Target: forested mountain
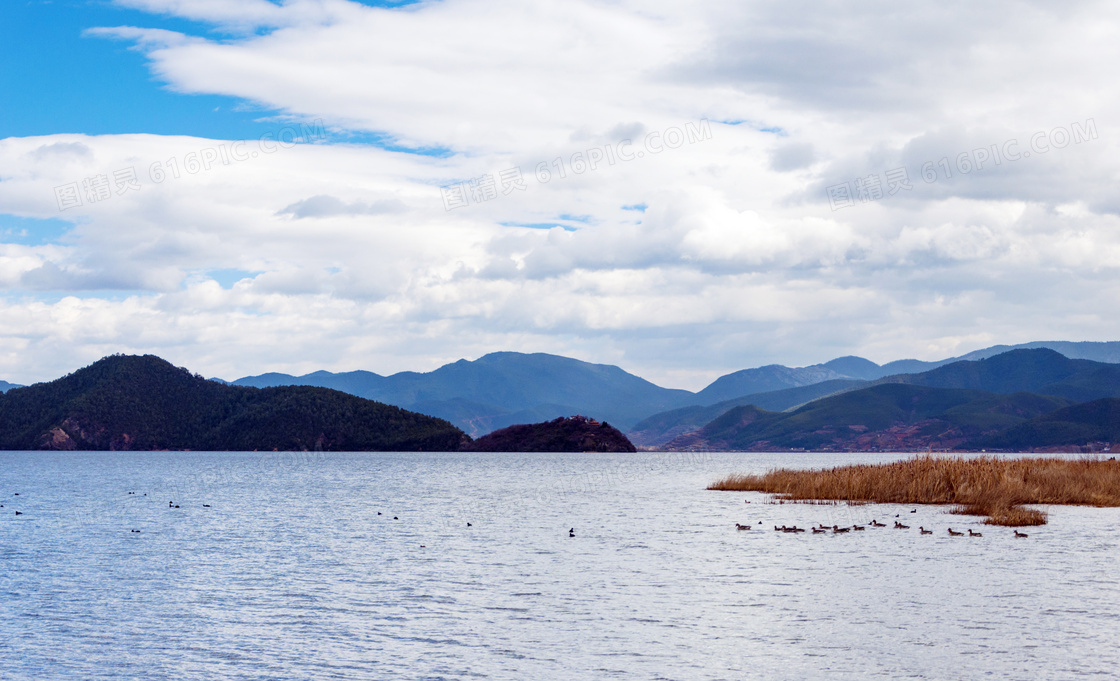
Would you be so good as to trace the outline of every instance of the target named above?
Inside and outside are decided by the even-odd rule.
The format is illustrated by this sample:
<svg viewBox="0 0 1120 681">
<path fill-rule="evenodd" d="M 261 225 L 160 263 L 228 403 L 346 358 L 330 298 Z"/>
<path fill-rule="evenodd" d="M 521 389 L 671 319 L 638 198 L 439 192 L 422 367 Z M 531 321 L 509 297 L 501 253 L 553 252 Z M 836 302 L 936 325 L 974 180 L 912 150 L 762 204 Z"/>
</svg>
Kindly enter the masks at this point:
<svg viewBox="0 0 1120 681">
<path fill-rule="evenodd" d="M 881 382 L 905 383 L 932 387 L 976 389 L 999 393 L 1030 392 L 1065 397 L 1078 402 L 1120 396 L 1120 365 L 1068 358 L 1055 351 L 1047 349 L 1021 349 L 974 361 L 960 361 L 918 374 L 901 375 L 884 378 Z"/>
<path fill-rule="evenodd" d="M 558 418 L 548 422 L 516 425 L 500 429 L 480 438 L 464 448 L 472 451 L 493 452 L 636 452 L 635 448 L 625 435 L 610 425 L 582 416 Z"/>
<path fill-rule="evenodd" d="M 735 407 L 710 422 L 697 432 L 679 437 L 666 445 L 665 449 L 697 449 L 765 451 L 788 449 L 834 450 L 907 450 L 933 448 L 955 449 L 983 435 L 993 435 L 1039 416 L 1070 405 L 1070 401 L 1063 398 L 1022 393 L 1003 395 L 977 390 L 937 388 L 900 384 L 883 384 L 821 399 L 788 413 L 769 412 L 754 406 Z"/>
<path fill-rule="evenodd" d="M 163 449 L 236 450 L 379 450 L 398 451 L 459 449 L 465 436 L 461 431 L 445 421 L 327 389 L 306 387 L 259 389 L 226 385 L 204 379 L 154 356 L 117 356 L 106 358 L 55 381 L 14 389 L 0 396 L 0 449 L 29 449 L 150 450 Z"/>
<path fill-rule="evenodd" d="M 1107 398 L 1069 406 L 1035 418 L 993 436 L 978 438 L 971 444 L 975 447 L 997 448 L 1012 450 L 1059 447 L 1074 443 L 1079 444 L 1100 443 L 1120 443 L 1120 398 Z"/>
<path fill-rule="evenodd" d="M 1015 350 L 975 361 L 959 361 L 921 373 L 884 377 L 867 388 L 840 387 L 840 393 L 815 400 L 789 413 L 779 414 L 749 397 L 694 430 L 683 433 L 678 425 L 675 438 L 657 443 L 668 449 L 740 449 L 797 448 L 813 449 L 1018 448 L 1084 446 L 1093 441 L 1111 441 L 1103 435 L 1114 432 L 1120 425 L 1106 420 L 1112 412 L 1104 408 L 1083 412 L 1073 404 L 1120 396 L 1120 365 L 1068 358 L 1052 350 L 1041 348 Z M 709 416 L 715 407 L 691 415 L 681 409 L 644 420 L 631 436 L 638 444 L 652 443 L 649 434 L 660 428 L 663 439 L 676 416 L 679 422 Z"/>
</svg>

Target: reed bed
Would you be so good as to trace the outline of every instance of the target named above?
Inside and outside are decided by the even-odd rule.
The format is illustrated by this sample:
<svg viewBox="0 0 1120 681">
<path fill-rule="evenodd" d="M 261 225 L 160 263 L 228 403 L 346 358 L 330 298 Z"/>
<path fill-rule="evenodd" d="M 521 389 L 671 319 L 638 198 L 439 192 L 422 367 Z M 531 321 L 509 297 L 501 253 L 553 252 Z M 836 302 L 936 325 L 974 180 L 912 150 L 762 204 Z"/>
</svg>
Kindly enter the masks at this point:
<svg viewBox="0 0 1120 681">
<path fill-rule="evenodd" d="M 821 471 L 777 469 L 762 475 L 731 475 L 710 485 L 709 490 L 754 491 L 775 494 L 781 501 L 812 502 L 830 500 L 859 503 L 938 504 L 954 505 L 953 513 L 987 516 L 985 523 L 1012 527 L 1045 524 L 1047 518 L 1044 512 L 1023 507 L 1024 504 L 1083 505 L 1102 507 L 1120 507 L 1120 461 L 1089 458 L 1076 459 L 1044 458 L 999 459 L 991 457 L 969 458 L 946 458 L 927 456 L 885 464 L 844 466 Z"/>
</svg>

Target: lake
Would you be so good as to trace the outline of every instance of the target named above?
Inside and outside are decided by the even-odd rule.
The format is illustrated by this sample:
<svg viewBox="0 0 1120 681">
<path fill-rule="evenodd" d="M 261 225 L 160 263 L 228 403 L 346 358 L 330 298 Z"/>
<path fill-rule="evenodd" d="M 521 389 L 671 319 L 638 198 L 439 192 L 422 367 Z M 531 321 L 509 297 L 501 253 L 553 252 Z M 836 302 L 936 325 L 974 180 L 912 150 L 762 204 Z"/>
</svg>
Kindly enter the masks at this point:
<svg viewBox="0 0 1120 681">
<path fill-rule="evenodd" d="M 0 675 L 2 679 L 424 679 L 594 680 L 603 679 L 1112 679 L 1120 668 L 1119 509 L 1051 507 L 1049 525 L 1025 529 L 1026 539 L 934 506 L 773 504 L 765 494 L 705 491 L 705 485 L 730 472 L 761 472 L 776 466 L 815 467 L 906 458 L 889 454 L 510 454 L 396 453 L 0 452 Z M 912 529 L 879 528 L 839 535 L 775 533 L 774 525 L 861 524 L 875 518 L 892 526 L 896 516 Z M 982 531 L 983 537 L 949 537 L 947 528 Z"/>
</svg>

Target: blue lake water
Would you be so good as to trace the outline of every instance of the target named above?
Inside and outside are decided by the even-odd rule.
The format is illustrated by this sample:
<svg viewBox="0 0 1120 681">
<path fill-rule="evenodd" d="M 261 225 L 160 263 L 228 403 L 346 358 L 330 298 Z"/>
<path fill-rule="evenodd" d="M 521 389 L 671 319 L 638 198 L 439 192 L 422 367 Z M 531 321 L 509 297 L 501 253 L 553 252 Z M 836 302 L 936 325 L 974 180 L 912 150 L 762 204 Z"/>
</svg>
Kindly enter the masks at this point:
<svg viewBox="0 0 1120 681">
<path fill-rule="evenodd" d="M 932 507 L 771 504 L 765 495 L 704 491 L 707 484 L 729 472 L 760 472 L 776 466 L 813 467 L 901 458 L 906 455 L 718 454 L 112 453 L 2 452 L 0 467 L 0 679 L 674 679 L 1115 679 L 1120 665 L 1120 509 L 1052 507 L 1049 525 L 1027 529 L 1029 539 Z M 778 534 L 773 525 L 860 524 L 874 517 L 892 525 L 896 513 L 912 530 L 874 529 L 842 535 Z M 980 530 L 982 538 L 948 537 L 947 528 Z M 736 532 L 736 521 L 756 528 Z"/>
</svg>

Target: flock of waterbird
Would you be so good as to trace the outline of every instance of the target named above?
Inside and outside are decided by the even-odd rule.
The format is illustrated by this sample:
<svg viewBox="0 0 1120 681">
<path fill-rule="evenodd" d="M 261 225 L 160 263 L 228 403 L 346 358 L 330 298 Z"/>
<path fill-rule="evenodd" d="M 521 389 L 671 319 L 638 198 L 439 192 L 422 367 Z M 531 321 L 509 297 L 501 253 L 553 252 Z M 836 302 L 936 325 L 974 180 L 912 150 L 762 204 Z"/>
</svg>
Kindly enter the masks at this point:
<svg viewBox="0 0 1120 681">
<path fill-rule="evenodd" d="M 814 534 L 843 534 L 855 531 L 865 531 L 866 527 L 881 528 L 887 527 L 887 523 L 881 523 L 874 519 L 864 525 L 840 526 L 836 525 L 828 526 L 821 524 L 808 528 L 800 528 L 796 526 L 774 525 L 774 531 L 788 533 L 802 533 L 810 531 Z M 895 519 L 892 529 L 901 530 L 908 530 L 912 527 Z M 734 523 L 737 531 L 752 530 L 754 526 L 747 524 Z M 953 537 L 965 536 L 965 532 L 955 530 L 948 528 L 948 535 Z M 973 537 L 983 537 L 982 532 L 977 532 L 969 528 L 966 536 Z M 920 535 L 931 535 L 935 532 L 920 526 L 918 527 Z M 1015 538 L 1028 538 L 1028 534 L 1013 530 Z M 909 513 L 917 513 L 916 508 Z M 896 514 L 894 518 L 899 518 L 901 514 Z M 758 526 L 762 524 L 762 520 L 757 522 Z"/>
<path fill-rule="evenodd" d="M 854 531 L 864 531 L 867 526 L 878 528 L 888 527 L 885 523 L 880 523 L 875 518 L 865 525 L 854 525 L 841 527 L 834 524 L 830 527 L 823 524 L 808 528 L 814 534 L 842 534 Z M 795 526 L 775 525 L 774 530 L 779 532 L 790 533 L 805 533 L 806 529 Z M 740 531 L 752 530 L 752 525 L 735 523 L 736 529 Z M 910 526 L 894 520 L 894 529 L 909 530 Z M 964 536 L 966 533 L 947 528 L 949 536 Z M 967 532 L 969 537 L 983 537 L 982 533 L 976 532 L 969 528 Z M 933 530 L 928 530 L 919 525 L 919 534 L 924 535 L 933 534 Z M 1028 538 L 1028 534 L 1014 530 L 1014 536 L 1018 538 Z M 182 507 L 169 500 L 168 509 L 178 509 Z M 575 537 L 575 531 L 573 527 L 569 531 L 569 537 Z M 140 529 L 130 529 L 131 533 L 141 533 Z M 15 516 L 24 515 L 21 511 L 15 510 Z M 202 508 L 211 508 L 211 504 L 202 504 Z M 471 523 L 467 521 L 466 526 L 471 527 Z M 916 508 L 909 513 L 917 513 Z M 393 520 L 400 519 L 394 515 Z M 0 508 L 4 508 L 4 504 L 0 504 Z M 127 494 L 137 494 L 131 491 Z M 20 496 L 18 492 L 13 496 Z M 380 510 L 377 515 L 382 516 Z M 427 548 L 423 544 L 420 548 Z M 758 525 L 763 523 L 759 520 Z"/>
<path fill-rule="evenodd" d="M 172 510 L 177 509 L 181 509 L 181 505 L 177 504 L 173 501 L 169 501 L 167 508 Z M 141 529 L 129 529 L 130 533 L 141 533 Z M 201 504 L 201 508 L 212 508 L 211 504 Z M 569 537 L 574 537 L 574 527 L 569 532 Z M 18 516 L 23 515 L 23 512 L 17 510 L 14 514 Z M 130 491 L 126 493 L 133 496 L 136 492 Z M 468 522 L 466 524 L 467 527 L 472 527 L 472 523 Z M 393 516 L 393 520 L 399 520 L 399 516 Z M 383 516 L 382 512 L 378 511 L 376 515 Z M 420 548 L 426 548 L 426 546 L 421 543 Z M 20 496 L 20 493 L 14 493 L 14 496 Z M 4 504 L 0 504 L 0 508 L 4 508 Z M 148 496 L 145 492 L 143 496 Z"/>
<path fill-rule="evenodd" d="M 168 501 L 168 509 L 180 509 L 181 505 L 173 503 L 175 501 Z M 130 529 L 129 533 L 141 533 L 141 529 Z M 19 516 L 24 515 L 23 511 L 15 510 L 14 515 Z M 202 504 L 202 508 L 212 508 L 211 504 Z M 128 490 L 127 495 L 136 495 L 136 492 Z M 17 498 L 21 494 L 17 492 L 12 494 Z M 4 504 L 0 504 L 0 508 L 5 508 Z M 147 497 L 147 493 L 143 493 L 142 496 Z"/>
</svg>

